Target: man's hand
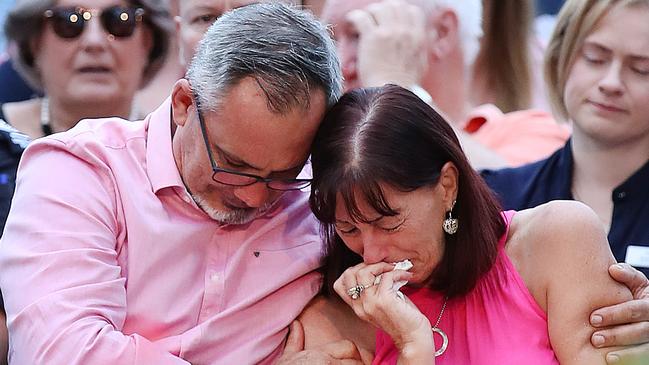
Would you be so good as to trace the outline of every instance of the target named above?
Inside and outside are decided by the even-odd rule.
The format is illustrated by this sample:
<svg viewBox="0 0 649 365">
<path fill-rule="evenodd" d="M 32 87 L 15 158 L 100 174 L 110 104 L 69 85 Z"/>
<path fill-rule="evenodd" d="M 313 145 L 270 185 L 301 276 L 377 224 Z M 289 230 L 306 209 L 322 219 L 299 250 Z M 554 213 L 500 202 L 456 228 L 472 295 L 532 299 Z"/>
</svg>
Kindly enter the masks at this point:
<svg viewBox="0 0 649 365">
<path fill-rule="evenodd" d="M 407 87 L 412 85 L 419 84 L 428 64 L 428 57 L 426 43 L 426 29 L 424 11 L 420 8 L 400 0 L 389 0 L 369 5 L 366 9 L 351 11 L 347 16 L 348 21 L 353 24 L 358 33 L 358 48 L 357 63 L 359 78 L 363 87 L 381 86 L 386 83 L 392 83 Z"/>
<path fill-rule="evenodd" d="M 304 350 L 304 330 L 300 322 L 296 320 L 290 325 L 287 339 L 283 355 L 278 361 L 277 365 L 362 365 L 360 353 L 353 342 L 346 340 L 334 342 L 323 346 L 317 349 Z"/>
<path fill-rule="evenodd" d="M 606 359 L 609 364 L 649 364 L 649 280 L 639 271 L 627 264 L 614 264 L 608 269 L 612 278 L 625 285 L 631 290 L 634 299 L 628 302 L 596 310 L 591 315 L 591 324 L 597 328 L 612 326 L 612 328 L 596 331 L 591 338 L 592 344 L 597 348 L 616 346 L 633 346 L 608 353 Z"/>
</svg>

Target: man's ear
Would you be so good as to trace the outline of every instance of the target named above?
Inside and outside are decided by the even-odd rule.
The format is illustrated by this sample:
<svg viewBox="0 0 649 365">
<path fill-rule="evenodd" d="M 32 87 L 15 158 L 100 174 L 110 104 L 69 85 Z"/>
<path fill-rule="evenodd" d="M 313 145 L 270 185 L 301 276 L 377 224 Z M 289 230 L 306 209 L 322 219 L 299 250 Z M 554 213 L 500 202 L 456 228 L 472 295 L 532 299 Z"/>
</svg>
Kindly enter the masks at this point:
<svg viewBox="0 0 649 365">
<path fill-rule="evenodd" d="M 450 9 L 442 9 L 430 17 L 427 25 L 428 31 L 429 57 L 434 60 L 443 59 L 456 48 L 461 46 L 461 40 L 459 34 L 459 22 L 456 13 Z"/>
<path fill-rule="evenodd" d="M 184 126 L 187 122 L 192 112 L 196 112 L 195 103 L 191 86 L 185 78 L 179 80 L 174 84 L 171 95 L 172 115 L 173 122 L 178 126 Z"/>
<path fill-rule="evenodd" d="M 443 201 L 445 206 L 447 210 L 451 210 L 453 203 L 457 198 L 459 186 L 459 172 L 457 168 L 451 161 L 445 163 L 440 172 L 440 176 L 439 183 L 443 190 Z"/>
</svg>

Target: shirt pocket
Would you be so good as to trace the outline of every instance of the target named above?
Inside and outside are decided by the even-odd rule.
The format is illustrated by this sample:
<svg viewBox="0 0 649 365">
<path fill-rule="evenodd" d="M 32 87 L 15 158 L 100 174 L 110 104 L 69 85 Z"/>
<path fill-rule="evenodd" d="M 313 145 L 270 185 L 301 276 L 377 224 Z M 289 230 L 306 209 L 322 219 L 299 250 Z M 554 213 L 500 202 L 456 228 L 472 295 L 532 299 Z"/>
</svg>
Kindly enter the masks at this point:
<svg viewBox="0 0 649 365">
<path fill-rule="evenodd" d="M 255 266 L 263 266 L 270 272 L 293 270 L 304 273 L 315 270 L 321 266 L 324 252 L 324 247 L 322 241 L 318 240 L 311 240 L 297 245 L 281 248 L 252 248 L 251 259 Z"/>
</svg>

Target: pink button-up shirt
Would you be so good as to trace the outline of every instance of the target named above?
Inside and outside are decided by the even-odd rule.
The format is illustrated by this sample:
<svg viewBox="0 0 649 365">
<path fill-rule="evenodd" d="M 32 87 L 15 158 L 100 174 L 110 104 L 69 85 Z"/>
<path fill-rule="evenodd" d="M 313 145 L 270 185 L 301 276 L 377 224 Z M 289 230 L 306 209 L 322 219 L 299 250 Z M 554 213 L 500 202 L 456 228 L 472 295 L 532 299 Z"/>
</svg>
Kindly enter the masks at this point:
<svg viewBox="0 0 649 365">
<path fill-rule="evenodd" d="M 314 270 L 320 266 L 322 247 L 317 224 L 307 205 L 308 192 L 286 192 L 270 212 L 247 225 L 219 225 L 196 206 L 183 184 L 172 155 L 170 105 L 168 101 L 142 122 L 126 123 L 119 119 L 85 120 L 70 131 L 33 142 L 22 157 L 13 205 L 0 246 L 0 282 L 5 301 L 10 335 L 10 363 L 15 364 L 111 364 L 239 364 L 270 363 L 281 354 L 288 326 L 318 290 L 321 278 Z"/>
</svg>

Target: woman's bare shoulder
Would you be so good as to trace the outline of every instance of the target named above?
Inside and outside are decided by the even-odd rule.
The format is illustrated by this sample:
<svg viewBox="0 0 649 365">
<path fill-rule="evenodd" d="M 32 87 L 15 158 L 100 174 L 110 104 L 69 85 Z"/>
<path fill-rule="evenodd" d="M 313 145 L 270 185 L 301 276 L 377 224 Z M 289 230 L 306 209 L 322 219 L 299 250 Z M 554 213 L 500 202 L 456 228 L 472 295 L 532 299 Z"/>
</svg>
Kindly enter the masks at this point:
<svg viewBox="0 0 649 365">
<path fill-rule="evenodd" d="M 589 315 L 595 309 L 620 303 L 631 299 L 631 294 L 627 288 L 613 280 L 608 273 L 608 267 L 615 262 L 607 240 L 604 225 L 590 208 L 581 203 L 572 201 L 555 201 L 521 212 L 512 220 L 513 231 L 509 238 L 512 246 L 507 251 L 529 289 L 538 303 L 547 313 L 550 339 L 558 359 L 563 363 L 599 363 L 593 361 L 603 359 L 603 351 L 594 349 L 590 344 L 590 337 L 594 330 L 589 323 Z"/>
<path fill-rule="evenodd" d="M 548 304 L 548 291 L 555 283 L 564 281 L 570 277 L 595 275 L 602 280 L 587 285 L 603 285 L 611 280 L 607 274 L 607 267 L 615 262 L 609 247 L 604 226 L 592 209 L 582 203 L 574 201 L 554 201 L 536 207 L 518 212 L 512 221 L 506 247 L 507 254 L 531 293 L 541 307 L 546 311 Z"/>
<path fill-rule="evenodd" d="M 606 234 L 603 224 L 591 208 L 581 202 L 573 201 L 558 201 L 549 202 L 536 207 L 517 212 L 510 226 L 510 232 L 507 243 L 516 249 L 539 251 L 537 250 L 548 251 L 580 250 L 583 248 L 608 249 L 608 244 L 605 240 Z"/>
</svg>

